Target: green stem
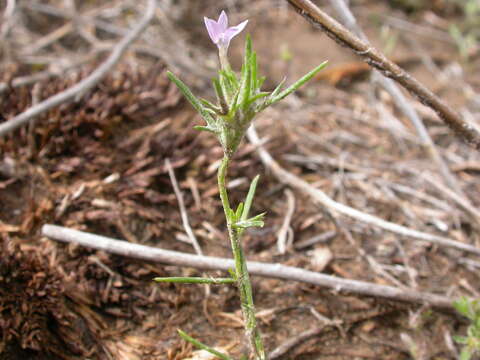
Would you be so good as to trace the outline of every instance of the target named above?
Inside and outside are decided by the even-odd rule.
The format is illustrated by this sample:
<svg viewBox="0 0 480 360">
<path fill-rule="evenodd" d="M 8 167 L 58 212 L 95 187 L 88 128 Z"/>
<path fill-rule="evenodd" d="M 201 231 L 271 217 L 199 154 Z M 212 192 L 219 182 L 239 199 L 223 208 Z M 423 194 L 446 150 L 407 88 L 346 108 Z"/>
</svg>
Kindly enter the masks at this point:
<svg viewBox="0 0 480 360">
<path fill-rule="evenodd" d="M 157 282 L 172 283 L 198 284 L 214 284 L 212 285 L 221 284 L 231 284 L 236 281 L 231 278 L 211 278 L 191 277 L 157 277 L 152 280 Z"/>
<path fill-rule="evenodd" d="M 228 49 L 222 46 L 220 46 L 219 49 L 219 57 L 221 68 L 222 70 L 231 71 L 231 69 L 230 65 L 228 61 L 227 53 Z"/>
<path fill-rule="evenodd" d="M 226 176 L 230 159 L 228 155 L 224 155 L 220 166 L 218 170 L 218 183 L 221 201 L 227 221 L 227 226 L 233 253 L 235 265 L 235 271 L 237 286 L 239 290 L 242 311 L 245 321 L 245 329 L 247 338 L 251 348 L 255 354 L 255 360 L 266 360 L 265 352 L 261 335 L 257 326 L 256 322 L 251 283 L 250 281 L 245 258 L 240 242 L 240 236 L 239 231 L 233 228 L 232 219 L 232 211 L 229 203 L 226 185 Z"/>
</svg>

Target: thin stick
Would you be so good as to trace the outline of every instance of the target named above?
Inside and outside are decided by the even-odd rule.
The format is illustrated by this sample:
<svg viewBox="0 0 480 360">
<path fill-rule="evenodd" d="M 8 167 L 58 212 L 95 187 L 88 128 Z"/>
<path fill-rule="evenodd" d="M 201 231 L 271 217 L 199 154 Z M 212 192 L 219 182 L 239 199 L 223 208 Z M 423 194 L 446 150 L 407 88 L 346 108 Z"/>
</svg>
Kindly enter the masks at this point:
<svg viewBox="0 0 480 360">
<path fill-rule="evenodd" d="M 198 255 L 203 256 L 203 252 L 193 231 L 190 225 L 187 212 L 182 193 L 179 187 L 173 168 L 169 159 L 168 158 L 165 160 L 165 164 L 178 202 L 180 210 L 182 221 L 184 228 L 193 247 L 195 251 Z M 212 292 L 208 283 L 205 283 L 205 294 L 208 298 Z M 203 275 L 206 276 L 206 274 Z"/>
<path fill-rule="evenodd" d="M 373 77 L 392 97 L 396 105 L 410 121 L 416 129 L 417 133 L 421 140 L 423 145 L 432 159 L 437 165 L 447 185 L 454 189 L 456 193 L 465 198 L 461 188 L 445 162 L 439 153 L 422 120 L 403 94 L 393 81 L 387 78 L 375 69 Z M 344 0 L 330 0 L 331 6 L 335 9 L 345 26 L 367 43 L 369 43 L 368 38 L 359 26 L 352 12 Z"/>
<path fill-rule="evenodd" d="M 226 271 L 234 267 L 234 260 L 208 256 L 200 256 L 173 251 L 136 244 L 92 234 L 54 225 L 47 224 L 42 227 L 42 235 L 62 242 L 75 243 L 88 247 L 127 257 L 168 264 L 192 267 L 200 269 L 221 270 Z M 438 308 L 451 309 L 453 300 L 449 297 L 407 289 L 399 289 L 391 286 L 379 285 L 361 281 L 344 279 L 295 267 L 276 264 L 253 262 L 249 261 L 247 265 L 250 273 L 259 276 L 304 282 L 340 291 L 344 291 L 371 296 L 430 305 Z"/>
<path fill-rule="evenodd" d="M 293 348 L 297 346 L 307 340 L 322 333 L 322 331 L 329 325 L 321 325 L 317 327 L 303 332 L 289 339 L 283 343 L 275 349 L 269 354 L 269 359 L 272 360 L 278 359 L 287 353 Z"/>
<path fill-rule="evenodd" d="M 143 17 L 135 27 L 119 42 L 105 62 L 101 65 L 86 78 L 81 81 L 77 84 L 64 91 L 57 94 L 36 105 L 29 108 L 29 109 L 6 122 L 0 124 L 0 138 L 13 131 L 19 127 L 27 123 L 42 113 L 47 111 L 52 108 L 66 102 L 70 101 L 83 94 L 102 80 L 111 69 L 120 59 L 132 42 L 137 39 L 153 18 L 155 13 L 156 4 L 156 0 L 148 0 L 147 8 Z"/>
<path fill-rule="evenodd" d="M 16 6 L 16 0 L 7 0 L 7 4 L 3 15 L 3 24 L 0 28 L 0 40 L 4 41 L 6 37 L 7 37 L 13 23 L 13 18 Z"/>
<path fill-rule="evenodd" d="M 165 161 L 166 168 L 169 174 L 170 179 L 179 205 L 182 220 L 184 228 L 194 248 L 196 253 L 201 256 L 204 254 L 193 231 L 189 223 L 188 216 L 184 202 L 183 196 L 181 192 L 170 161 L 168 158 Z"/>
<path fill-rule="evenodd" d="M 366 42 L 361 40 L 346 28 L 324 12 L 309 0 L 287 0 L 294 8 L 298 12 L 313 24 L 320 27 L 328 35 L 340 44 L 351 48 L 355 53 L 363 58 L 368 64 L 377 69 L 384 75 L 394 80 L 400 84 L 411 93 L 418 97 L 421 102 L 431 107 L 456 134 L 460 136 L 473 147 L 480 151 L 480 132 L 470 124 L 464 121 L 459 114 L 453 110 L 442 100 L 434 94 L 425 86 L 397 65 L 388 59 L 379 51 Z"/>
<path fill-rule="evenodd" d="M 444 185 L 427 176 L 423 175 L 422 177 L 424 180 L 432 185 L 454 202 L 467 213 L 476 224 L 480 227 L 480 210 L 476 209 L 467 199 L 462 197 Z"/>
<path fill-rule="evenodd" d="M 280 182 L 285 183 L 301 191 L 313 199 L 317 203 L 322 206 L 346 216 L 365 223 L 370 224 L 405 237 L 453 248 L 469 252 L 480 256 L 480 249 L 471 245 L 463 243 L 439 236 L 411 229 L 385 220 L 337 202 L 332 199 L 321 190 L 312 186 L 295 175 L 282 168 L 263 147 L 258 145 L 260 141 L 256 132 L 253 123 L 247 132 L 248 139 L 251 143 L 257 146 L 257 150 L 262 161 L 267 168 L 270 169 Z"/>
<path fill-rule="evenodd" d="M 291 220 L 295 210 L 295 199 L 293 193 L 290 189 L 286 189 L 285 194 L 287 198 L 287 211 L 284 220 L 280 229 L 277 236 L 277 247 L 280 254 L 284 254 L 289 246 L 291 246 L 291 241 L 287 242 L 289 235 L 290 226 Z M 290 233 L 290 237 L 294 236 Z"/>
</svg>

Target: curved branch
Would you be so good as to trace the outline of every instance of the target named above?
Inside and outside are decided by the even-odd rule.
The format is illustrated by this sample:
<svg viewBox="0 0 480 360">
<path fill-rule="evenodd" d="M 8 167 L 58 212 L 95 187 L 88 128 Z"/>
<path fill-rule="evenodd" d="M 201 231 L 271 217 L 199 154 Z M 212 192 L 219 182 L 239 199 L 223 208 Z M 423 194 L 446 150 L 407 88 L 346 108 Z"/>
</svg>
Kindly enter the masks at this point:
<svg viewBox="0 0 480 360">
<path fill-rule="evenodd" d="M 391 61 L 387 58 L 379 51 L 366 42 L 356 36 L 346 28 L 324 12 L 309 0 L 286 0 L 293 6 L 296 11 L 308 20 L 314 25 L 319 26 L 329 36 L 337 42 L 342 45 L 352 49 L 355 53 L 363 58 L 368 64 L 381 72 L 386 76 L 394 80 L 400 84 L 423 103 L 433 109 L 439 116 L 454 132 L 465 140 L 473 147 L 480 151 L 480 132 L 473 126 L 462 119 L 460 115 L 430 90 L 407 72 Z"/>
</svg>

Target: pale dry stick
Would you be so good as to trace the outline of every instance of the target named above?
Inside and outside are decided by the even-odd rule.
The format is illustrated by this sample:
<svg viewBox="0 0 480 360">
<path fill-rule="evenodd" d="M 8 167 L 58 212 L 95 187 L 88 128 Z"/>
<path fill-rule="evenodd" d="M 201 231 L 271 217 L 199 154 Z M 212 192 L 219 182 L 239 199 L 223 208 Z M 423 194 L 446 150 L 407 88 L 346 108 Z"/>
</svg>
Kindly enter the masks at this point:
<svg viewBox="0 0 480 360">
<path fill-rule="evenodd" d="M 81 94 L 83 94 L 103 79 L 113 66 L 115 66 L 132 42 L 138 38 L 153 18 L 156 5 L 156 0 L 148 0 L 147 7 L 143 17 L 139 22 L 118 44 L 104 63 L 103 63 L 87 77 L 75 85 L 61 92 L 30 108 L 24 112 L 5 122 L 0 125 L 0 138 L 4 136 L 30 121 L 37 116 L 47 111 L 52 108 L 64 103 L 71 101 Z"/>
<path fill-rule="evenodd" d="M 200 193 L 199 194 L 198 186 L 194 178 L 192 177 L 188 177 L 187 180 L 189 186 L 194 200 L 196 210 L 199 211 L 202 209 Z"/>
<path fill-rule="evenodd" d="M 441 192 L 448 198 L 454 202 L 467 213 L 476 224 L 480 227 L 480 210 L 476 209 L 471 203 L 464 198 L 458 195 L 458 194 L 446 187 L 442 184 L 436 181 L 432 178 L 428 176 L 422 175 L 422 178 L 427 182 L 432 185 Z"/>
<path fill-rule="evenodd" d="M 34 155 L 36 151 L 35 132 L 35 125 L 36 119 L 34 119 L 29 123 L 28 128 L 28 140 L 29 156 L 33 156 Z M 33 86 L 32 93 L 32 104 L 33 106 L 39 103 L 41 95 L 42 89 L 41 83 L 37 83 Z"/>
<path fill-rule="evenodd" d="M 330 324 L 325 324 L 309 330 L 307 330 L 289 339 L 273 350 L 269 355 L 269 360 L 273 360 L 277 359 L 281 357 L 287 353 L 293 348 L 313 337 L 317 336 L 322 333 L 326 327 L 331 326 Z"/>
<path fill-rule="evenodd" d="M 383 229 L 390 232 L 395 233 L 404 237 L 421 241 L 428 242 L 442 246 L 449 247 L 475 254 L 480 256 L 480 249 L 474 246 L 456 241 L 443 237 L 411 229 L 385 220 L 337 202 L 329 197 L 321 190 L 313 187 L 308 183 L 290 172 L 282 168 L 262 146 L 258 146 L 257 150 L 262 161 L 267 168 L 276 176 L 279 181 L 299 190 L 312 198 L 315 203 L 348 217 Z M 247 137 L 254 145 L 259 144 L 260 140 L 253 124 L 247 132 Z"/>
<path fill-rule="evenodd" d="M 473 268 L 480 269 L 480 262 L 465 258 L 460 258 L 459 257 L 458 262 L 465 265 L 470 268 L 471 271 L 472 269 Z"/>
<path fill-rule="evenodd" d="M 337 235 L 337 231 L 333 230 L 330 230 L 314 236 L 310 238 L 297 242 L 293 245 L 296 250 L 301 250 L 308 247 L 312 246 L 318 243 L 325 243 L 332 239 Z"/>
<path fill-rule="evenodd" d="M 456 211 L 456 209 L 445 202 L 425 193 L 425 192 L 417 190 L 411 187 L 404 185 L 392 182 L 382 179 L 377 179 L 374 181 L 380 185 L 386 186 L 396 192 L 401 193 L 412 196 L 417 199 L 430 204 L 444 211 L 452 213 Z"/>
<path fill-rule="evenodd" d="M 356 112 L 346 108 L 341 107 L 337 105 L 324 104 L 324 105 L 319 106 L 317 111 L 333 113 L 339 116 L 339 119 L 348 119 L 349 121 L 353 120 L 365 123 L 369 126 L 375 127 L 384 130 L 391 131 L 391 126 L 382 122 L 374 122 L 371 115 L 363 114 L 359 114 Z M 403 140 L 407 140 L 412 143 L 417 144 L 421 144 L 421 143 L 417 136 L 403 129 L 398 129 L 395 135 L 399 137 Z"/>
<path fill-rule="evenodd" d="M 372 91 L 369 91 L 370 95 L 371 101 L 375 103 L 375 109 L 377 113 L 380 120 L 385 123 L 385 127 L 390 133 L 390 134 L 394 139 L 401 153 L 404 153 L 408 151 L 408 148 L 403 138 L 404 134 L 408 133 L 407 129 L 395 115 L 378 99 Z"/>
<path fill-rule="evenodd" d="M 179 205 L 183 226 L 193 247 L 198 255 L 202 256 L 203 252 L 193 231 L 190 225 L 187 212 L 184 201 L 182 193 L 178 185 L 173 168 L 169 159 L 167 158 L 165 161 L 165 165 L 169 175 Z"/>
<path fill-rule="evenodd" d="M 35 40 L 35 43 L 28 45 L 26 51 L 21 52 L 21 56 L 27 56 L 32 55 L 36 53 L 42 49 L 51 45 L 67 35 L 74 30 L 74 26 L 72 22 L 69 22 L 58 28 L 46 35 L 39 39 Z"/>
<path fill-rule="evenodd" d="M 293 237 L 293 232 L 291 229 L 290 225 L 295 209 L 295 198 L 292 191 L 289 189 L 285 189 L 285 193 L 287 200 L 287 211 L 285 215 L 284 220 L 281 227 L 278 232 L 277 237 L 277 248 L 280 254 L 285 254 L 289 245 L 291 245 L 292 241 L 286 241 Z"/>
<path fill-rule="evenodd" d="M 7 0 L 7 4 L 3 15 L 3 25 L 1 26 L 0 33 L 0 40 L 4 40 L 8 34 L 11 28 L 13 22 L 12 19 L 15 11 L 16 5 L 16 0 Z"/>
<path fill-rule="evenodd" d="M 175 175 L 174 170 L 168 157 L 165 161 L 166 168 L 168 172 L 179 206 L 182 220 L 183 226 L 193 247 L 195 251 L 199 256 L 203 256 L 203 252 L 193 231 L 190 225 L 187 212 L 182 193 L 180 189 Z M 207 297 L 210 296 L 211 292 L 210 285 L 205 283 L 205 293 Z M 209 277 L 207 276 L 204 274 L 205 277 Z"/>
<path fill-rule="evenodd" d="M 309 307 L 309 309 L 312 314 L 322 325 L 303 332 L 289 339 L 274 349 L 269 355 L 269 360 L 273 360 L 279 358 L 288 353 L 292 349 L 310 338 L 320 335 L 323 330 L 327 328 L 337 328 L 342 337 L 346 336 L 345 331 L 341 325 L 343 324 L 344 320 L 332 320 L 326 317 L 321 314 L 313 307 Z"/>
<path fill-rule="evenodd" d="M 7 0 L 7 4 L 5 10 L 3 14 L 3 23 L 0 27 L 0 50 L 4 50 L 5 54 L 4 57 L 8 59 L 12 56 L 12 50 L 11 45 L 9 39 L 9 34 L 11 30 L 12 26 L 14 22 L 13 20 L 15 12 L 16 6 L 16 0 Z"/>
<path fill-rule="evenodd" d="M 201 256 L 156 248 L 105 237 L 46 223 L 42 228 L 42 235 L 62 242 L 79 244 L 79 245 L 131 258 L 179 266 L 193 267 L 198 269 L 227 271 L 234 267 L 234 260 L 208 256 Z M 253 262 L 249 261 L 247 264 L 250 274 L 266 277 L 297 281 L 316 285 L 332 289 L 336 291 L 342 291 L 408 302 L 425 304 L 444 309 L 453 309 L 452 303 L 453 299 L 445 296 L 406 289 L 400 289 L 390 286 L 381 285 L 355 280 L 344 279 L 295 267 L 276 264 Z"/>
<path fill-rule="evenodd" d="M 374 69 L 373 79 L 379 83 L 391 96 L 396 105 L 410 121 L 413 125 L 424 146 L 428 153 L 439 169 L 447 185 L 451 187 L 460 195 L 465 198 L 463 192 L 456 179 L 451 172 L 449 168 L 439 153 L 422 120 L 394 82 L 383 75 Z M 367 37 L 358 24 L 352 12 L 344 0 L 330 0 L 330 3 L 340 17 L 347 28 L 348 28 L 366 43 L 370 44 Z"/>
<path fill-rule="evenodd" d="M 438 30 L 432 27 L 420 25 L 407 21 L 403 19 L 391 16 L 384 14 L 378 13 L 379 16 L 385 18 L 387 24 L 395 28 L 405 31 L 411 32 L 417 35 L 426 37 L 452 45 L 456 45 L 455 40 L 451 37 L 447 31 Z"/>
<path fill-rule="evenodd" d="M 399 251 L 400 255 L 402 256 L 404 265 L 410 282 L 410 287 L 416 289 L 418 288 L 418 284 L 416 280 L 417 276 L 418 276 L 418 272 L 410 266 L 410 263 L 409 258 L 405 251 L 404 247 L 402 243 L 396 239 L 395 242 Z"/>
<path fill-rule="evenodd" d="M 397 287 L 403 289 L 407 288 L 406 286 L 383 269 L 381 265 L 360 246 L 356 242 L 351 233 L 342 223 L 339 219 L 332 218 L 336 225 L 337 229 L 339 229 L 341 233 L 343 233 L 345 237 L 352 247 L 356 250 L 360 257 L 364 258 L 371 268 L 376 273 L 380 276 L 389 281 Z"/>
<path fill-rule="evenodd" d="M 455 133 L 461 137 L 475 149 L 480 150 L 480 132 L 473 126 L 462 119 L 460 115 L 419 81 L 397 65 L 388 59 L 379 51 L 355 35 L 345 27 L 325 13 L 313 3 L 309 0 L 287 0 L 294 8 L 298 12 L 313 24 L 320 27 L 329 36 L 340 44 L 352 49 L 355 53 L 363 58 L 368 64 L 377 69 L 384 75 L 394 80 L 400 84 L 411 93 L 420 99 L 420 101 L 432 108 L 439 116 Z"/>
</svg>

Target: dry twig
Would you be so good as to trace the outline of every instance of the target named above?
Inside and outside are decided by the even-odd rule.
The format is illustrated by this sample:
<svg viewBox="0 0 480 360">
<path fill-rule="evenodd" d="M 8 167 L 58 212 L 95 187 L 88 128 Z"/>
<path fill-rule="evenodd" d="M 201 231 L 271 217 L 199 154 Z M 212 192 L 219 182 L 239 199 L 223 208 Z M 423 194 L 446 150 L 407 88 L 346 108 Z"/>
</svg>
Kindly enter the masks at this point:
<svg viewBox="0 0 480 360">
<path fill-rule="evenodd" d="M 86 78 L 75 85 L 62 92 L 55 95 L 36 105 L 31 107 L 24 112 L 5 122 L 0 125 L 0 137 L 2 137 L 35 118 L 35 117 L 48 110 L 63 103 L 70 101 L 82 95 L 92 87 L 96 85 L 111 69 L 120 59 L 132 42 L 137 39 L 153 18 L 155 13 L 156 4 L 156 0 L 148 0 L 147 8 L 143 17 L 133 29 L 119 42 L 105 62 L 101 65 Z"/>
<path fill-rule="evenodd" d="M 374 68 L 378 69 L 382 74 L 396 81 L 417 97 L 422 102 L 432 108 L 456 134 L 460 136 L 476 149 L 480 151 L 480 132 L 473 126 L 462 119 L 461 116 L 452 109 L 441 99 L 411 75 L 394 63 L 388 59 L 379 51 L 366 42 L 360 39 L 342 25 L 325 13 L 313 3 L 309 0 L 287 0 L 294 8 L 298 12 L 313 24 L 320 27 L 328 35 L 340 44 L 349 47 L 358 55 Z"/>
<path fill-rule="evenodd" d="M 329 324 L 325 324 L 309 330 L 307 330 L 288 340 L 283 343 L 275 349 L 269 354 L 269 359 L 272 360 L 277 359 L 288 353 L 291 349 L 309 339 L 322 333 L 322 332 Z"/>
<path fill-rule="evenodd" d="M 260 141 L 253 124 L 246 133 L 250 142 L 257 146 L 257 150 L 262 161 L 267 168 L 276 176 L 278 180 L 300 190 L 305 194 L 311 197 L 313 201 L 328 209 L 365 223 L 370 224 L 405 237 L 466 251 L 480 256 L 480 249 L 474 246 L 431 234 L 415 230 L 390 222 L 369 214 L 337 202 L 332 199 L 319 189 L 315 188 L 295 175 L 282 168 L 260 144 Z"/>
<path fill-rule="evenodd" d="M 421 140 L 423 145 L 432 159 L 437 165 L 447 185 L 454 189 L 456 193 L 465 198 L 461 188 L 445 162 L 439 153 L 422 120 L 414 109 L 407 100 L 400 90 L 392 80 L 387 78 L 375 70 L 373 76 L 376 81 L 391 95 L 396 105 L 404 114 L 408 118 L 415 128 Z M 330 0 L 330 3 L 339 15 L 347 28 L 348 28 L 363 40 L 369 44 L 368 38 L 358 25 L 354 16 L 344 0 Z"/>
<path fill-rule="evenodd" d="M 42 227 L 42 235 L 60 241 L 70 243 L 76 243 L 87 247 L 105 251 L 123 256 L 150 261 L 209 270 L 221 270 L 226 271 L 234 266 L 234 260 L 208 256 L 201 256 L 156 248 L 109 238 L 54 225 L 47 224 Z M 256 262 L 247 262 L 250 274 L 266 277 L 304 282 L 332 289 L 336 291 L 342 291 L 403 301 L 428 304 L 435 307 L 447 309 L 452 309 L 452 301 L 449 297 L 407 289 L 399 289 L 391 286 L 379 285 L 361 281 L 344 279 L 295 267 L 282 265 Z"/>
<path fill-rule="evenodd" d="M 277 244 L 278 250 L 280 254 L 284 254 L 291 245 L 293 241 L 293 232 L 290 225 L 295 209 L 295 197 L 290 189 L 286 189 L 285 194 L 287 198 L 287 211 L 284 220 L 280 229 L 277 235 Z"/>
<path fill-rule="evenodd" d="M 182 222 L 185 230 L 191 243 L 195 250 L 198 255 L 203 255 L 203 252 L 193 231 L 189 223 L 188 216 L 184 201 L 183 196 L 175 176 L 173 168 L 169 159 L 167 157 L 165 164 L 167 170 L 178 202 L 181 214 Z"/>
</svg>

